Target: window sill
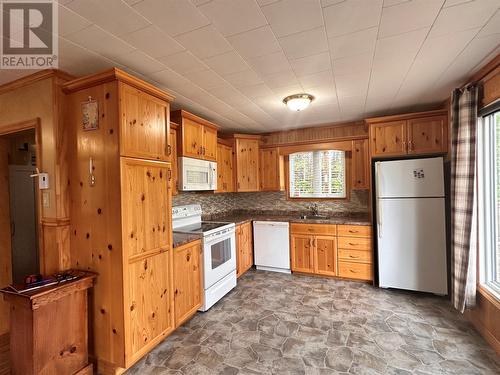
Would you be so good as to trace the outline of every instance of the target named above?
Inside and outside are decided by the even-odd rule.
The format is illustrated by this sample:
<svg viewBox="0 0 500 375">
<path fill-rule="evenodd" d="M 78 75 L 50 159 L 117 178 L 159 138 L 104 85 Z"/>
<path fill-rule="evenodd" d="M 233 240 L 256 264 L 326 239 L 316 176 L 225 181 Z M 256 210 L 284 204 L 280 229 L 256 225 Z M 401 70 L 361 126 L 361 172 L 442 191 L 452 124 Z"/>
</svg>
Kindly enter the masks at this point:
<svg viewBox="0 0 500 375">
<path fill-rule="evenodd" d="M 478 293 L 479 293 L 490 302 L 498 309 L 500 309 L 500 295 L 494 290 L 486 284 L 480 284 L 482 285 L 478 285 Z"/>
</svg>

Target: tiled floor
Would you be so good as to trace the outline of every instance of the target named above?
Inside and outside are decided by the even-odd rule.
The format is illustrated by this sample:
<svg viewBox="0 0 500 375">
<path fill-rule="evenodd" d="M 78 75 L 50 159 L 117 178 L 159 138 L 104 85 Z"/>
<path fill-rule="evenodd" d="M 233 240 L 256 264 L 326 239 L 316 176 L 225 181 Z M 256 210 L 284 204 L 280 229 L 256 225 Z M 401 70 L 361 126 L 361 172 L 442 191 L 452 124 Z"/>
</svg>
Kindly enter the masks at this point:
<svg viewBox="0 0 500 375">
<path fill-rule="evenodd" d="M 254 271 L 250 271 L 239 280 L 237 288 L 206 313 L 199 313 L 189 322 L 175 332 L 126 374 L 346 374 L 500 374 L 500 359 L 464 319 L 456 313 L 444 298 L 378 289 L 366 284 L 328 279 Z"/>
</svg>

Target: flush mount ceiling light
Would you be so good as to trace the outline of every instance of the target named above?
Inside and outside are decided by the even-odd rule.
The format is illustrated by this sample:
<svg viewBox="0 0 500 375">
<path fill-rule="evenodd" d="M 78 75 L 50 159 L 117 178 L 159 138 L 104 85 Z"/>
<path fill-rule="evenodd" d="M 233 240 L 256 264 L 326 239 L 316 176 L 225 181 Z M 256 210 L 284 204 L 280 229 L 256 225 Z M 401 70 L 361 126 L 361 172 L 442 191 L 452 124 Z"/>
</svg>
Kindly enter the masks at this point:
<svg viewBox="0 0 500 375">
<path fill-rule="evenodd" d="M 314 100 L 314 96 L 304 93 L 300 93 L 302 94 L 296 94 L 288 96 L 283 99 L 283 102 L 290 110 L 295 111 L 299 111 L 303 110 L 308 107 L 310 103 Z"/>
</svg>

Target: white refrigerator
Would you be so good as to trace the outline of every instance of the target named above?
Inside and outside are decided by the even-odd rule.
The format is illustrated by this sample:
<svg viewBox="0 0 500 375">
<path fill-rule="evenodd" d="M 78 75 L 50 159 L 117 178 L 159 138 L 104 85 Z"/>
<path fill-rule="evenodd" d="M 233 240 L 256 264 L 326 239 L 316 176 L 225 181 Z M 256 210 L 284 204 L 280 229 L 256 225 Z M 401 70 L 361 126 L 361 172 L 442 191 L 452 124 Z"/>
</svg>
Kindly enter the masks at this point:
<svg viewBox="0 0 500 375">
<path fill-rule="evenodd" d="M 447 295 L 446 229 L 445 218 L 445 197 L 443 167 L 443 157 L 432 158 L 375 162 L 376 213 L 378 252 L 379 286 L 383 288 L 394 288 L 434 293 L 442 295 Z"/>
</svg>

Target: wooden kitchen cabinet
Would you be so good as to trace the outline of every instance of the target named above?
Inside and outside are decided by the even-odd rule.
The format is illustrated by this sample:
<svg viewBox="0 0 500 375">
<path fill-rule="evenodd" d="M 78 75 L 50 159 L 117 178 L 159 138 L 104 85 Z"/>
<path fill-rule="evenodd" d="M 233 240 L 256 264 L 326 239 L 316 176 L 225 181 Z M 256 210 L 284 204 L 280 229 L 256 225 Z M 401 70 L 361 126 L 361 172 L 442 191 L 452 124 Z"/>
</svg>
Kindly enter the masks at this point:
<svg viewBox="0 0 500 375">
<path fill-rule="evenodd" d="M 337 225 L 338 236 L 337 240 L 338 256 L 338 276 L 346 278 L 370 281 L 373 279 L 372 272 L 372 256 L 373 252 L 371 239 L 372 233 L 371 226 L 367 225 Z"/>
<path fill-rule="evenodd" d="M 259 175 L 259 147 L 261 136 L 257 135 L 241 134 L 232 134 L 225 139 L 230 142 L 233 148 L 234 158 L 234 162 L 233 166 L 235 170 L 235 192 L 255 192 L 260 190 Z"/>
<path fill-rule="evenodd" d="M 369 147 L 369 143 L 368 139 L 353 140 L 352 155 L 352 189 L 370 189 L 369 172 L 370 166 Z"/>
<path fill-rule="evenodd" d="M 386 157 L 412 155 L 440 154 L 448 152 L 448 118 L 446 110 L 433 111 L 375 118 L 365 120 L 369 123 L 370 143 L 371 141 L 370 150 L 372 157 Z"/>
<path fill-rule="evenodd" d="M 234 180 L 233 157 L 233 151 L 232 146 L 227 145 L 222 143 L 218 143 L 217 148 L 217 173 L 218 177 L 216 193 L 221 193 L 234 192 Z"/>
<path fill-rule="evenodd" d="M 178 155 L 181 156 L 212 161 L 216 161 L 217 153 L 217 134 L 218 126 L 202 118 L 183 110 L 178 110 L 171 113 L 171 120 L 180 125 L 180 134 L 178 146 Z"/>
<path fill-rule="evenodd" d="M 252 222 L 248 222 L 238 225 L 236 228 L 236 238 L 237 270 L 237 277 L 240 277 L 242 275 L 252 267 L 254 263 L 253 256 L 253 247 L 252 226 Z"/>
<path fill-rule="evenodd" d="M 285 189 L 284 170 L 284 157 L 279 155 L 279 148 L 267 148 L 259 150 L 260 158 L 259 162 L 260 182 L 260 191 L 282 191 Z"/>
<path fill-rule="evenodd" d="M 166 161 L 170 159 L 171 149 L 169 146 L 169 121 L 168 112 L 169 106 L 167 102 L 132 86 L 128 84 L 119 82 L 119 110 L 121 115 L 120 128 L 120 152 L 121 156 L 162 160 Z"/>
<path fill-rule="evenodd" d="M 178 195 L 178 182 L 179 178 L 178 161 L 177 151 L 178 149 L 177 145 L 178 129 L 178 124 L 174 123 L 175 122 L 170 122 L 170 134 L 171 156 L 172 174 L 171 185 L 172 195 Z"/>
<path fill-rule="evenodd" d="M 177 327 L 186 321 L 194 315 L 202 304 L 201 255 L 202 249 L 200 239 L 175 248 L 173 251 L 174 287 L 174 297 L 175 327 Z"/>
<path fill-rule="evenodd" d="M 314 273 L 321 275 L 334 276 L 337 274 L 336 269 L 337 245 L 337 238 L 332 236 L 316 236 L 314 239 Z"/>
<path fill-rule="evenodd" d="M 93 310 L 90 314 L 93 331 L 93 354 L 96 359 L 98 374 L 113 374 L 122 372 L 131 366 L 174 330 L 171 210 L 171 184 L 172 168 L 169 160 L 167 134 L 171 135 L 167 126 L 170 103 L 173 99 L 169 94 L 118 69 L 114 68 L 102 73 L 76 79 L 64 84 L 66 117 L 69 147 L 68 159 L 71 219 L 70 228 L 71 267 L 93 271 L 98 274 L 90 305 Z M 90 97 L 99 104 L 99 125 L 97 129 L 84 131 L 81 126 L 82 104 Z M 156 119 L 153 126 L 145 119 Z M 141 104 L 143 99 L 150 103 Z"/>
<path fill-rule="evenodd" d="M 315 237 L 308 235 L 295 234 L 291 233 L 291 270 L 295 272 L 310 273 L 314 273 L 314 256 L 313 252 L 314 246 L 313 242 Z"/>
</svg>

